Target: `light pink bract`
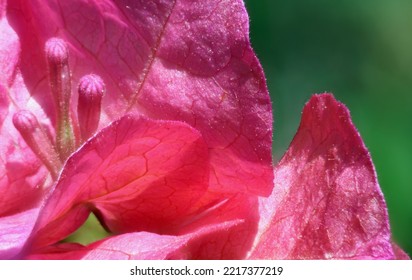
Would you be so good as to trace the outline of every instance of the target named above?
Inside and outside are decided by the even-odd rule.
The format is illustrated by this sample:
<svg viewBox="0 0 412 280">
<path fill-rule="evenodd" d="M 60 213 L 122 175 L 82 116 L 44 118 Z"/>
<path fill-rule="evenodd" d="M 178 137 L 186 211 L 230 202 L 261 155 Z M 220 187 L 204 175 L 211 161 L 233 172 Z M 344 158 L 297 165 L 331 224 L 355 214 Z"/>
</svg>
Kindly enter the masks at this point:
<svg viewBox="0 0 412 280">
<path fill-rule="evenodd" d="M 383 259 L 408 258 L 398 246 L 392 245 L 386 207 L 369 154 L 351 120 L 348 110 L 330 94 L 315 95 L 305 106 L 300 127 L 284 158 L 274 167 L 272 163 L 272 107 L 262 69 L 251 47 L 249 39 L 249 21 L 243 2 L 239 0 L 221 1 L 158 0 L 154 1 L 18 0 L 0 2 L 0 151 L 0 259 L 325 259 Z M 92 212 L 112 236 L 88 245 L 61 242 L 83 224 Z"/>
</svg>

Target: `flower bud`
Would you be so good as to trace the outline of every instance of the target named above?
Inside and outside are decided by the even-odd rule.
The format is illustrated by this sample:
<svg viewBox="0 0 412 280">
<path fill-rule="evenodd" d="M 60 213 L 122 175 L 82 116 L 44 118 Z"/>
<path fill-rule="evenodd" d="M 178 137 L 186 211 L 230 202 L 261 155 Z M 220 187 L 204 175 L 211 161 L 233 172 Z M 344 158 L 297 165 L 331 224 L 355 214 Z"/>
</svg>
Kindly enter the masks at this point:
<svg viewBox="0 0 412 280">
<path fill-rule="evenodd" d="M 70 111 L 71 87 L 71 77 L 68 59 L 69 55 L 67 45 L 64 40 L 57 38 L 51 38 L 46 42 L 45 49 L 46 58 L 48 63 L 49 77 L 51 91 L 54 99 L 55 98 L 57 123 L 56 134 L 56 143 L 58 152 L 61 160 L 65 160 L 75 149 L 75 139 Z"/>
<path fill-rule="evenodd" d="M 26 143 L 37 157 L 42 161 L 51 173 L 54 179 L 58 176 L 59 171 L 61 167 L 61 162 L 59 158 L 58 154 L 53 144 L 50 139 L 41 127 L 36 117 L 29 111 L 25 110 L 22 110 L 16 113 L 15 113 L 12 120 L 15 127 L 19 132 Z"/>
<path fill-rule="evenodd" d="M 101 102 L 103 95 L 105 92 L 105 85 L 102 79 L 97 75 L 91 74 L 85 76 L 80 79 L 78 90 L 79 95 L 78 106 L 78 118 L 82 139 L 85 140 L 89 138 L 96 130 L 98 126 L 100 120 L 101 106 Z"/>
</svg>

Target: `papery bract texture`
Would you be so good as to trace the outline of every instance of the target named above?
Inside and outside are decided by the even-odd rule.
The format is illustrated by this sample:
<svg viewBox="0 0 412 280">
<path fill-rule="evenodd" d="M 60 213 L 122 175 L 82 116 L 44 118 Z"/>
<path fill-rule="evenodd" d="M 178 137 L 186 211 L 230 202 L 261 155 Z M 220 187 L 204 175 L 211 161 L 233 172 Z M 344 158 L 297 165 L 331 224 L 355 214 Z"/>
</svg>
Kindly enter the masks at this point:
<svg viewBox="0 0 412 280">
<path fill-rule="evenodd" d="M 0 259 L 11 259 L 17 257 L 31 231 L 36 219 L 38 211 L 38 205 L 41 201 L 44 192 L 43 187 L 47 179 L 47 171 L 27 146 L 21 136 L 14 128 L 12 121 L 14 113 L 21 107 L 30 106 L 29 95 L 22 80 L 21 74 L 17 69 L 20 52 L 20 45 L 17 35 L 10 26 L 5 14 L 5 5 L 2 1 L 0 5 L 0 80 Z"/>
<path fill-rule="evenodd" d="M 39 208 L 34 208 L 16 214 L 3 217 L 0 217 L 0 260 L 5 259 L 11 259 L 18 258 L 20 253 L 24 246 L 26 241 L 30 234 L 36 221 L 38 213 Z"/>
<path fill-rule="evenodd" d="M 314 95 L 304 109 L 299 129 L 284 157 L 275 169 L 275 187 L 270 199 L 261 199 L 261 210 L 262 218 L 256 244 L 249 258 L 271 259 L 394 259 L 390 238 L 387 210 L 369 154 L 351 121 L 348 109 L 328 94 Z"/>
<path fill-rule="evenodd" d="M 7 215 L 11 215 L 28 209 L 35 206 L 39 201 L 43 192 L 42 187 L 46 179 L 47 173 L 45 169 L 27 146 L 19 134 L 14 128 L 12 121 L 13 114 L 21 107 L 32 106 L 29 100 L 29 95 L 22 80 L 21 73 L 16 69 L 19 61 L 20 49 L 19 39 L 17 35 L 10 26 L 5 14 L 4 5 L 0 3 L 0 28 L 1 32 L 0 41 L 0 144 L 0 217 Z M 36 109 L 35 105 L 32 109 Z"/>
<path fill-rule="evenodd" d="M 314 96 L 304 109 L 300 128 L 285 156 L 273 172 L 271 152 L 272 140 L 272 117 L 271 106 L 262 69 L 250 45 L 248 19 L 243 1 L 136 0 L 71 0 L 13 0 L 0 2 L 0 194 L 0 258 L 51 259 L 260 259 L 314 259 L 407 258 L 403 251 L 391 242 L 386 208 L 370 157 L 344 106 L 327 94 Z M 87 245 L 60 242 L 80 227 L 92 212 L 112 236 Z M 48 157 L 36 151 L 41 145 L 34 146 L 40 138 L 44 140 L 56 154 Z M 39 138 L 26 140 L 22 129 L 35 123 Z M 64 52 L 64 60 L 57 63 L 51 50 L 57 46 Z"/>
<path fill-rule="evenodd" d="M 173 225 L 173 221 L 182 217 L 207 189 L 208 175 L 208 158 L 207 147 L 198 132 L 186 124 L 169 121 L 155 121 L 132 115 L 127 115 L 108 126 L 87 142 L 69 158 L 46 204 L 41 210 L 40 216 L 34 232 L 33 247 L 41 247 L 61 240 L 80 226 L 86 219 L 90 211 L 94 212 L 111 232 L 129 232 L 143 229 L 161 232 Z"/>
<path fill-rule="evenodd" d="M 104 113 L 100 126 L 106 125 L 126 112 L 136 111 L 151 118 L 184 121 L 200 131 L 209 148 L 211 165 L 210 172 L 210 190 L 222 192 L 244 192 L 267 196 L 272 189 L 271 146 L 272 124 L 271 106 L 262 69 L 251 48 L 248 36 L 248 17 L 242 1 L 120 1 L 87 1 L 83 0 L 63 1 L 19 1 L 9 2 L 9 17 L 23 45 L 21 58 L 23 75 L 33 98 L 39 102 L 50 117 L 54 120 L 53 105 L 44 95 L 47 90 L 46 66 L 42 54 L 44 43 L 49 37 L 58 37 L 66 40 L 70 49 L 70 60 L 73 80 L 77 81 L 85 74 L 96 73 L 106 81 L 107 93 L 102 106 Z"/>
<path fill-rule="evenodd" d="M 235 231 L 237 226 L 243 222 L 239 220 L 212 226 L 206 226 L 198 230 L 185 235 L 178 236 L 162 235 L 145 232 L 139 232 L 120 235 L 108 238 L 94 243 L 87 246 L 83 246 L 76 244 L 58 244 L 53 246 L 47 247 L 42 250 L 27 257 L 29 259 L 96 259 L 105 260 L 109 259 L 124 260 L 132 259 L 147 260 L 186 259 L 231 259 L 240 257 L 234 249 L 237 244 L 236 239 L 234 244 L 229 243 L 231 233 Z M 235 245 L 234 248 L 227 245 Z"/>
<path fill-rule="evenodd" d="M 257 223 L 259 216 L 257 212 L 257 199 L 248 197 L 244 195 L 239 195 L 211 207 L 186 219 L 186 226 L 182 228 L 179 235 L 160 235 L 155 233 L 143 232 L 131 233 L 110 237 L 86 246 L 78 244 L 56 244 L 32 250 L 25 258 L 32 259 L 243 259 L 250 248 L 257 230 Z"/>
</svg>

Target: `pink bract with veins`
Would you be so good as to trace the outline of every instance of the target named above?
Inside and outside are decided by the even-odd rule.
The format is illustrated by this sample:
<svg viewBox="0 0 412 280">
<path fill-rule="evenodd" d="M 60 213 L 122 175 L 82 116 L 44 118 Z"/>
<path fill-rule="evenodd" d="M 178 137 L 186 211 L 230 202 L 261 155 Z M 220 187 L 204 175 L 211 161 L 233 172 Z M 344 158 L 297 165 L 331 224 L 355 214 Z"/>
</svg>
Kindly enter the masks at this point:
<svg viewBox="0 0 412 280">
<path fill-rule="evenodd" d="M 0 150 L 0 258 L 7 259 L 292 259 L 381 259 L 408 258 L 398 246 L 392 245 L 386 207 L 369 154 L 352 123 L 347 109 L 329 94 L 315 95 L 305 107 L 300 128 L 284 158 L 275 168 L 272 164 L 272 111 L 263 71 L 250 45 L 248 16 L 242 1 L 108 1 L 41 1 L 4 1 L 0 2 Z M 85 246 L 61 241 L 74 232 L 86 221 L 92 212 L 112 236 Z"/>
</svg>

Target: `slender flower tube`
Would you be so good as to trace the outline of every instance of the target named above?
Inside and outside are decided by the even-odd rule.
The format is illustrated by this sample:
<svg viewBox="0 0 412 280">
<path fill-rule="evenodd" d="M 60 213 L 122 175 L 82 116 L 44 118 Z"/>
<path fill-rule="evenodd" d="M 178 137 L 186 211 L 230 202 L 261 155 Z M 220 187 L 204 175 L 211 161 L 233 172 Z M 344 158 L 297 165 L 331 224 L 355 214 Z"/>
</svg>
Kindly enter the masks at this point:
<svg viewBox="0 0 412 280">
<path fill-rule="evenodd" d="M 96 130 L 98 126 L 100 118 L 101 110 L 101 104 L 102 98 L 105 92 L 105 85 L 102 79 L 96 75 L 93 74 L 82 77 L 79 83 L 78 90 L 79 96 L 77 112 L 81 135 L 83 141 L 87 140 Z"/>
<path fill-rule="evenodd" d="M 13 115 L 13 123 L 16 128 L 20 133 L 25 141 L 31 149 L 39 158 L 45 165 L 52 174 L 53 179 L 57 179 L 58 174 L 62 166 L 59 156 L 54 145 L 48 136 L 41 127 L 35 116 L 29 111 L 22 110 Z"/>
<path fill-rule="evenodd" d="M 48 40 L 45 46 L 45 52 L 48 64 L 50 87 L 53 97 L 55 98 L 57 118 L 56 144 L 61 160 L 65 159 L 74 151 L 76 144 L 73 127 L 73 125 L 70 114 L 70 102 L 72 93 L 71 90 L 71 74 L 68 61 L 69 56 L 67 46 L 64 40 L 57 38 L 53 38 Z"/>
</svg>

